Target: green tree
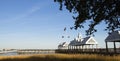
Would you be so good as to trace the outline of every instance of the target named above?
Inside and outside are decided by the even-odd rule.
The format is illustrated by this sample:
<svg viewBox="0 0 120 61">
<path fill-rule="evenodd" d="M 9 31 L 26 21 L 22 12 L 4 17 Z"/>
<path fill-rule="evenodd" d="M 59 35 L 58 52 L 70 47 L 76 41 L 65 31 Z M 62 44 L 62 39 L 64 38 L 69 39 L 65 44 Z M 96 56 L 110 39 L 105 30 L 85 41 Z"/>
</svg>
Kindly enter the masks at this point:
<svg viewBox="0 0 120 61">
<path fill-rule="evenodd" d="M 89 22 L 91 23 L 87 25 L 89 26 L 88 30 L 86 30 L 86 35 L 90 35 L 97 31 L 97 29 L 95 29 L 95 26 L 104 21 L 106 23 L 107 27 L 104 29 L 108 31 L 108 33 L 118 30 L 120 30 L 120 0 L 54 0 L 54 2 L 58 2 L 60 5 L 60 10 L 62 10 L 62 8 L 64 5 L 69 12 L 74 14 L 78 16 L 73 16 L 73 19 L 75 19 L 75 24 L 74 29 L 80 28 L 84 28 L 83 24 L 87 21 L 88 22 Z"/>
</svg>

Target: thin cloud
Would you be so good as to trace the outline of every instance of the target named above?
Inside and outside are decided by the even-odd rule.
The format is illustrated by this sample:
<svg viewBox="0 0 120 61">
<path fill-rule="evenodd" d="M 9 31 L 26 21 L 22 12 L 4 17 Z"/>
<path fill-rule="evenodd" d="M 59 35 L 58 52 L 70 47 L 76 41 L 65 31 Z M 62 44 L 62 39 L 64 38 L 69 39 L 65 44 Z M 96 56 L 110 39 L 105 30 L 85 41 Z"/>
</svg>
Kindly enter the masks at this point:
<svg viewBox="0 0 120 61">
<path fill-rule="evenodd" d="M 11 20 L 18 20 L 29 16 L 30 15 L 31 15 L 36 12 L 43 8 L 43 5 L 39 5 L 41 6 L 35 6 L 33 7 L 25 13 L 17 16 L 18 17 L 15 17 Z"/>
<path fill-rule="evenodd" d="M 6 22 L 9 23 L 16 21 L 17 21 L 24 18 L 29 16 L 33 14 L 41 9 L 42 9 L 47 6 L 49 5 L 45 2 L 41 2 L 37 4 L 30 8 L 31 9 L 26 10 L 26 12 L 24 12 L 21 14 L 15 16 L 15 17 L 7 19 L 5 22 L 6 24 Z"/>
</svg>

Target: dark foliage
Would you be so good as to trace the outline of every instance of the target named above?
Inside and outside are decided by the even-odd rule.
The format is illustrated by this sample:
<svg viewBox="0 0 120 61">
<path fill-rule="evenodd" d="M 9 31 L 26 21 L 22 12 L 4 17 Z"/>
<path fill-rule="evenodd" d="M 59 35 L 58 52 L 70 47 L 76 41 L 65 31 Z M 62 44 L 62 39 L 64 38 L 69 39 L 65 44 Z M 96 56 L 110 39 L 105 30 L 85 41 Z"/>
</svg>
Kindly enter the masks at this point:
<svg viewBox="0 0 120 61">
<path fill-rule="evenodd" d="M 120 0 L 54 0 L 54 2 L 58 2 L 60 5 L 60 10 L 62 10 L 62 7 L 65 6 L 67 10 L 71 13 L 75 14 L 76 15 L 77 13 L 77 16 L 73 16 L 73 19 L 75 19 L 75 25 L 74 27 L 75 29 L 80 28 L 84 28 L 83 24 L 87 21 L 88 22 L 89 22 L 91 23 L 87 25 L 89 26 L 88 30 L 86 30 L 86 35 L 90 35 L 97 31 L 97 29 L 95 29 L 95 26 L 102 22 L 105 22 L 107 26 L 105 30 L 109 31 L 107 32 L 117 31 L 115 30 L 120 30 Z"/>
</svg>

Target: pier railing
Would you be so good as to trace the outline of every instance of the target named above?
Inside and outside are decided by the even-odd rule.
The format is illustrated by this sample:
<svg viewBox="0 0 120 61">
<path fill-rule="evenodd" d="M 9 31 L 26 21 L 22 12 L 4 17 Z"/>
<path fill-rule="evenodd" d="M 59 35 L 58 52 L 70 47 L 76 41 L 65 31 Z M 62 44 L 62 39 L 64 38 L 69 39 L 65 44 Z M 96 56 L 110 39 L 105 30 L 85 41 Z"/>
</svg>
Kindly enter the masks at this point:
<svg viewBox="0 0 120 61">
<path fill-rule="evenodd" d="M 20 54 L 46 54 L 51 53 L 55 53 L 55 49 L 21 49 L 17 50 L 17 53 Z"/>
<path fill-rule="evenodd" d="M 117 49 L 117 53 L 116 51 L 115 53 L 113 48 L 109 48 L 108 51 L 108 53 L 105 48 L 100 48 L 102 49 L 98 48 L 100 49 L 60 49 L 56 50 L 56 53 L 66 53 L 70 54 L 68 53 L 72 54 L 70 53 L 74 54 L 78 53 L 85 54 L 112 54 L 110 55 L 115 54 L 120 54 L 120 48 Z"/>
<path fill-rule="evenodd" d="M 59 53 L 72 54 L 79 54 L 77 53 L 84 54 L 110 54 L 108 55 L 116 54 L 120 54 L 120 48 L 115 49 L 118 51 L 116 52 L 115 53 L 113 48 L 109 48 L 108 51 L 108 53 L 105 48 L 100 48 L 98 49 L 23 49 L 17 50 L 17 53 L 20 54 L 44 54 L 55 53 Z"/>
</svg>

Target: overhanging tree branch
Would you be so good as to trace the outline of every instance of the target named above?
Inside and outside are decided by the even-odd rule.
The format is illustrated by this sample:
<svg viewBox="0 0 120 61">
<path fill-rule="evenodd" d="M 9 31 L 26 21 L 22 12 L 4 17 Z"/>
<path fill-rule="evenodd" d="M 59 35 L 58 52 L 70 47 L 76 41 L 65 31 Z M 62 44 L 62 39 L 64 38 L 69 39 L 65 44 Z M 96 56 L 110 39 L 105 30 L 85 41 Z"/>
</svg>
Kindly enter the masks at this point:
<svg viewBox="0 0 120 61">
<path fill-rule="evenodd" d="M 77 14 L 77 16 L 73 16 L 74 20 L 75 20 L 75 24 L 74 28 L 77 29 L 78 27 L 80 28 L 84 28 L 83 23 L 84 23 L 89 20 L 90 20 L 92 21 L 88 21 L 91 23 L 87 25 L 89 26 L 88 30 L 86 30 L 86 35 L 90 35 L 94 33 L 95 32 L 97 32 L 97 29 L 95 29 L 95 26 L 102 22 L 102 21 L 106 22 L 107 27 L 104 29 L 108 31 L 108 33 L 116 30 L 120 30 L 120 0 L 54 0 L 54 2 L 59 2 L 60 6 L 60 10 L 62 10 L 62 7 L 65 6 L 66 8 L 70 13 Z"/>
</svg>

